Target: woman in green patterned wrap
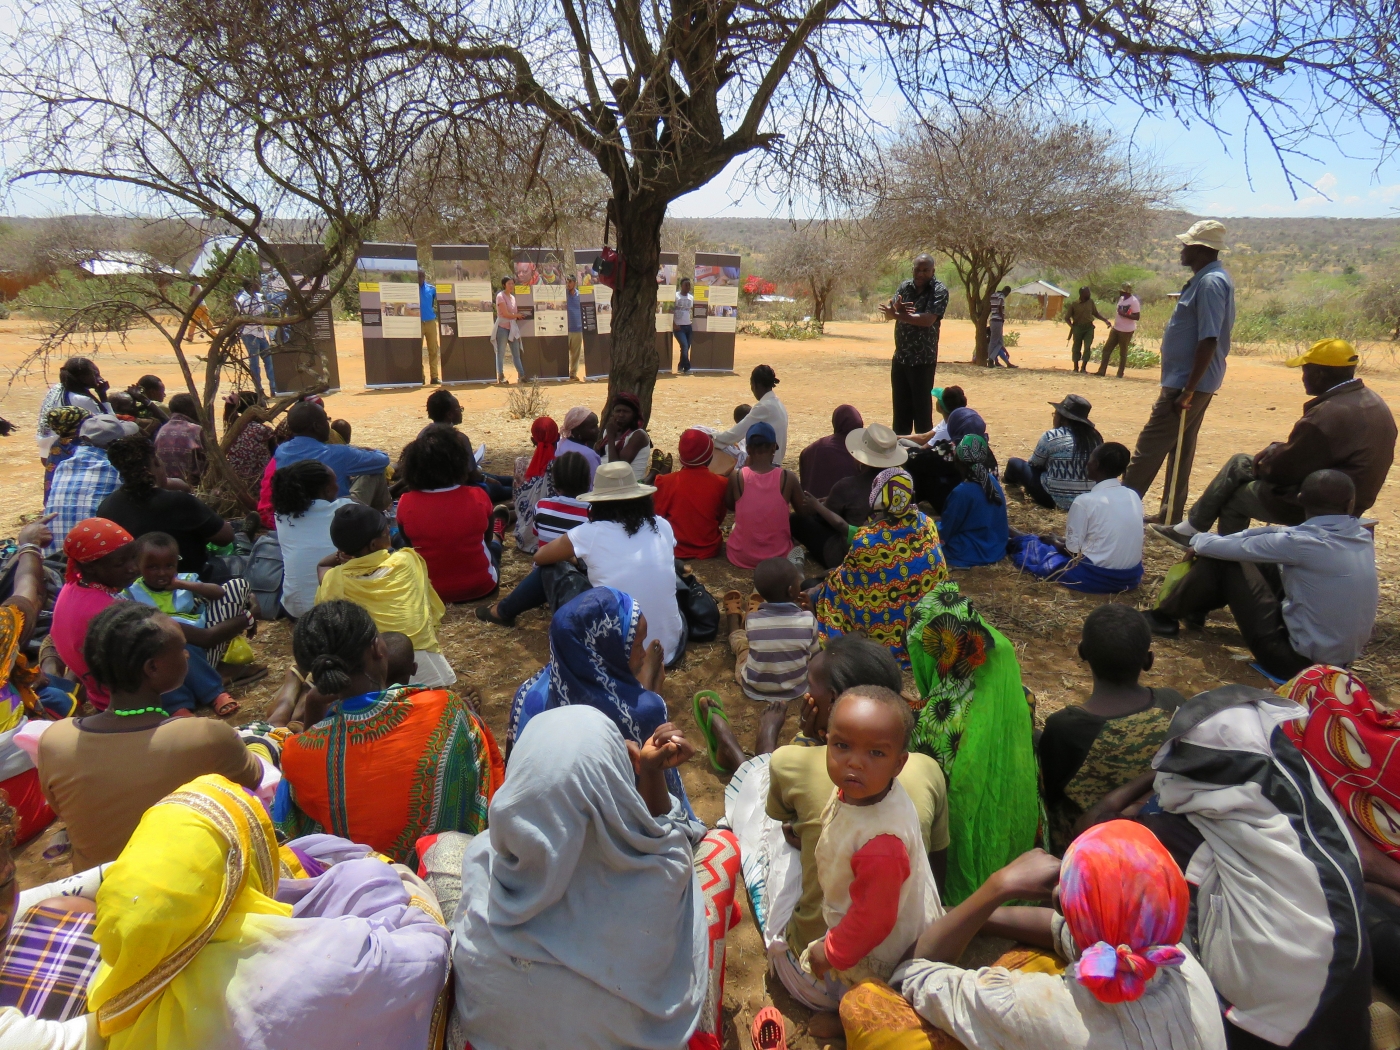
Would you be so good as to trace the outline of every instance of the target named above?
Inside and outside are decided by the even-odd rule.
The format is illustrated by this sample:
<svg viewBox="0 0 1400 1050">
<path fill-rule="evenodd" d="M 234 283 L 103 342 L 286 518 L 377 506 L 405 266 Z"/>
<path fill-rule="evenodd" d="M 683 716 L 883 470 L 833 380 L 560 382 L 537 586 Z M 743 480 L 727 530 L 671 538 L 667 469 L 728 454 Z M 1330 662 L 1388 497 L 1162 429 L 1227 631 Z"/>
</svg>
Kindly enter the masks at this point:
<svg viewBox="0 0 1400 1050">
<path fill-rule="evenodd" d="M 1012 644 L 983 619 L 953 581 L 941 582 L 918 603 L 906 642 L 921 703 L 910 749 L 932 756 L 941 765 L 948 785 L 949 831 L 948 871 L 942 898 L 947 907 L 961 903 L 992 874 L 1035 844 L 1040 817 L 1031 715 Z"/>
</svg>

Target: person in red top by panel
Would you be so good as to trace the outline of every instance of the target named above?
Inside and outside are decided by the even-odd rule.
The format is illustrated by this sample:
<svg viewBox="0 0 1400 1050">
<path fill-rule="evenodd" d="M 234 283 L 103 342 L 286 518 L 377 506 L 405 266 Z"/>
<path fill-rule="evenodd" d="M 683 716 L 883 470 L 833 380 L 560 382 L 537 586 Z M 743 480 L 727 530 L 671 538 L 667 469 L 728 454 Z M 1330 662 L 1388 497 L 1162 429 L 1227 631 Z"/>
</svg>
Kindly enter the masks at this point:
<svg viewBox="0 0 1400 1050">
<path fill-rule="evenodd" d="M 708 469 L 715 448 L 712 437 L 699 429 L 689 429 L 682 434 L 678 445 L 682 469 L 678 472 L 656 477 L 655 512 L 670 523 L 676 539 L 675 556 L 682 559 L 704 559 L 718 557 L 722 547 L 720 528 L 727 512 L 724 502 L 728 481 Z"/>
<path fill-rule="evenodd" d="M 402 464 L 408 489 L 398 503 L 397 520 L 403 536 L 426 561 L 431 583 L 444 603 L 479 599 L 497 589 L 506 515 L 504 508 L 493 510 L 490 499 L 480 484 L 475 464 L 452 425 L 432 424 L 405 448 Z"/>
</svg>

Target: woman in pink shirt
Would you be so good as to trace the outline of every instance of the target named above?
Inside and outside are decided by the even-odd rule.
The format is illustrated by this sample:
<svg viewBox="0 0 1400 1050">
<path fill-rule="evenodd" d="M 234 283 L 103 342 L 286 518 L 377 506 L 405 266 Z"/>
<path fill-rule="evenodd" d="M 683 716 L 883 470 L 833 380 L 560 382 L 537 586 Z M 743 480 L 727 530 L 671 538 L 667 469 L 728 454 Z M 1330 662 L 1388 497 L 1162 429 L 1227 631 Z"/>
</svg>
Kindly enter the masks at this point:
<svg viewBox="0 0 1400 1050">
<path fill-rule="evenodd" d="M 130 533 L 112 521 L 101 518 L 90 518 L 76 523 L 64 541 L 63 549 L 68 558 L 66 580 L 55 602 L 50 633 L 59 656 L 85 686 L 88 699 L 98 711 L 106 710 L 109 694 L 89 673 L 83 650 L 89 624 L 100 612 L 118 600 L 122 590 L 134 582 L 138 574 L 137 548 Z"/>
<path fill-rule="evenodd" d="M 725 505 L 734 511 L 734 524 L 727 543 L 726 552 L 729 561 L 737 567 L 751 569 L 767 558 L 787 556 L 793 547 L 789 513 L 802 513 L 805 503 L 800 481 L 794 473 L 772 464 L 778 446 L 775 429 L 765 421 L 751 425 L 746 436 L 748 464 L 731 477 L 725 497 Z"/>
<path fill-rule="evenodd" d="M 509 345 L 519 383 L 524 384 L 525 378 L 521 347 L 521 338 L 517 322 L 520 318 L 514 293 L 515 285 L 513 278 L 508 276 L 501 279 L 501 290 L 496 297 L 496 308 L 497 320 L 494 332 L 497 379 L 498 384 L 506 385 L 504 369 L 506 346 Z"/>
</svg>

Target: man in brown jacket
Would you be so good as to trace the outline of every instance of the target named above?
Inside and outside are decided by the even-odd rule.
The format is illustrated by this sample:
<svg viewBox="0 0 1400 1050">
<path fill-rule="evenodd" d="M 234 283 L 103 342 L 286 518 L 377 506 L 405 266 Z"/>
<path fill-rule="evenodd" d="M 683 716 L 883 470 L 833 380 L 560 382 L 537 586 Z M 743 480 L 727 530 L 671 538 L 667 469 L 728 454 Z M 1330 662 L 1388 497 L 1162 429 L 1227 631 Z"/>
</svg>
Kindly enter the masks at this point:
<svg viewBox="0 0 1400 1050">
<path fill-rule="evenodd" d="M 1289 367 L 1301 367 L 1304 390 L 1312 396 L 1285 443 L 1274 442 L 1254 456 L 1239 454 L 1227 461 L 1180 525 L 1151 527 L 1159 536 L 1181 547 L 1189 546 L 1190 537 L 1217 524 L 1220 535 L 1244 531 L 1252 521 L 1296 526 L 1306 518 L 1298 493 L 1303 479 L 1316 470 L 1335 469 L 1351 477 L 1356 489 L 1355 514 L 1359 516 L 1373 505 L 1393 462 L 1397 433 L 1395 420 L 1385 401 L 1354 375 L 1359 358 L 1351 343 L 1333 338 L 1315 343 L 1307 352 L 1286 362 Z"/>
</svg>

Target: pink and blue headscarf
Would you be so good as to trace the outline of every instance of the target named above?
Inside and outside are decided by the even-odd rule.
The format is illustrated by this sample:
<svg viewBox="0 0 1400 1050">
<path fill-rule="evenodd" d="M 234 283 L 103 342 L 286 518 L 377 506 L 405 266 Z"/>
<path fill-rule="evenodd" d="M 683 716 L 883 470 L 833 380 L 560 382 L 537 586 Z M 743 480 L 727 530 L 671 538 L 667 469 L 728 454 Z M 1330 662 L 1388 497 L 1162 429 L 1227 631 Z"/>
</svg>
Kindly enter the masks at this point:
<svg viewBox="0 0 1400 1050">
<path fill-rule="evenodd" d="M 1094 826 L 1074 840 L 1065 853 L 1061 866 L 1060 905 L 1081 956 L 1069 972 L 1100 1001 L 1108 1004 L 1140 999 L 1159 966 L 1179 966 L 1186 956 L 1179 948 L 1189 906 L 1188 888 L 1176 862 L 1150 831 L 1134 821 L 1114 820 Z"/>
</svg>

